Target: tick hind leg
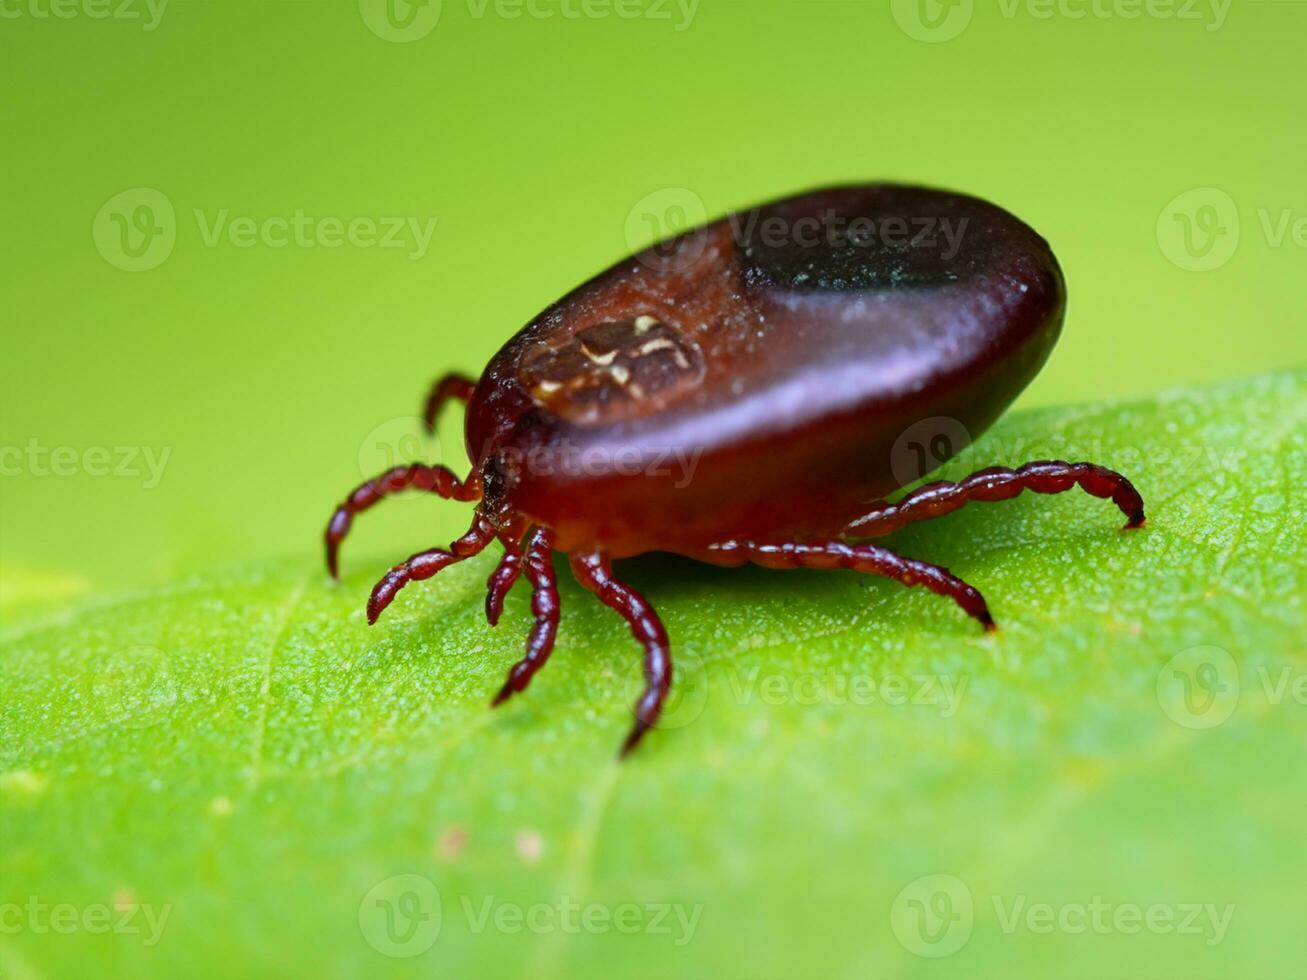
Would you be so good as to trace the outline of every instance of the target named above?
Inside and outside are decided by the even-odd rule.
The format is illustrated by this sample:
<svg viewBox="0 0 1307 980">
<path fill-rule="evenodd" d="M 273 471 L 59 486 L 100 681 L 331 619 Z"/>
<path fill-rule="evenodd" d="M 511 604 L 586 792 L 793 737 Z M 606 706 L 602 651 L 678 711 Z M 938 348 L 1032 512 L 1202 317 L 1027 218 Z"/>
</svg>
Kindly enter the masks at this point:
<svg viewBox="0 0 1307 980">
<path fill-rule="evenodd" d="M 711 545 L 705 560 L 717 565 L 740 565 L 748 563 L 775 569 L 809 568 L 816 569 L 846 569 L 886 577 L 907 586 L 923 586 L 936 594 L 952 599 L 965 612 L 977 620 L 988 632 L 996 628 L 986 603 L 979 591 L 941 566 L 903 557 L 883 547 L 834 541 L 811 543 L 763 543 L 734 540 Z"/>
<path fill-rule="evenodd" d="M 435 423 L 444 404 L 452 400 L 466 404 L 472 396 L 475 386 L 475 380 L 456 373 L 450 373 L 437 380 L 433 385 L 424 404 L 423 419 L 428 434 L 434 432 Z"/>
<path fill-rule="evenodd" d="M 621 756 L 627 755 L 658 720 L 669 692 L 672 678 L 672 667 L 668 637 L 659 617 L 645 598 L 638 592 L 615 578 L 609 560 L 603 552 L 573 555 L 570 560 L 572 571 L 580 583 L 626 620 L 634 637 L 644 648 L 643 672 L 646 686 L 634 709 L 636 720 L 621 749 Z"/>
<path fill-rule="evenodd" d="M 867 514 L 851 523 L 845 530 L 847 537 L 870 538 L 885 535 L 917 521 L 932 519 L 953 512 L 971 501 L 998 501 L 1016 497 L 1024 490 L 1042 494 L 1062 493 L 1077 485 L 1096 498 L 1110 498 L 1127 517 L 1126 529 L 1142 527 L 1145 521 L 1144 504 L 1136 488 L 1122 474 L 1091 463 L 1070 463 L 1063 461 L 1035 461 L 1014 469 L 996 467 L 979 471 L 959 482 L 939 482 L 920 487 L 896 503 L 880 502 Z"/>
</svg>

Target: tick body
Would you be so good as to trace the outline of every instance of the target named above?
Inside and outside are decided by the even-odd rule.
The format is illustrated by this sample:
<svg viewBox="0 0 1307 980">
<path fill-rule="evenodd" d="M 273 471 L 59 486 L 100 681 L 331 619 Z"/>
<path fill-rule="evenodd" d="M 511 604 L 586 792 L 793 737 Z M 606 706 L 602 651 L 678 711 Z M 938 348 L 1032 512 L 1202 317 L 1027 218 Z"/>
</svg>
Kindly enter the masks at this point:
<svg viewBox="0 0 1307 980">
<path fill-rule="evenodd" d="M 389 571 L 372 593 L 367 613 L 372 623 L 401 588 L 500 541 L 506 553 L 488 582 L 487 617 L 496 623 L 507 590 L 524 574 L 533 588 L 534 629 L 495 704 L 524 688 L 552 651 L 560 613 L 552 553 L 566 553 L 577 580 L 626 619 L 644 650 L 645 687 L 624 753 L 657 721 L 673 677 L 668 636 L 648 600 L 615 577 L 610 560 L 664 550 L 720 565 L 855 569 L 948 596 L 989 630 L 994 625 L 981 594 L 943 569 L 869 542 L 914 521 L 942 516 L 972 500 L 1007 500 L 1025 489 L 1054 494 L 1076 486 L 1117 503 L 1133 529 L 1144 523 L 1143 500 L 1125 477 L 1093 464 L 1041 461 L 919 488 L 891 504 L 884 499 L 910 480 L 912 433 L 925 425 L 931 469 L 989 426 L 1040 369 L 1059 334 L 1065 307 L 1064 277 L 1046 242 L 1011 214 L 974 197 L 915 187 L 879 184 L 823 189 L 730 215 L 625 259 L 552 305 L 507 342 L 476 380 L 449 376 L 436 383 L 425 406 L 428 425 L 449 399 L 467 402 L 465 434 L 472 469 L 465 479 L 440 466 L 399 466 L 358 487 L 335 512 L 326 530 L 327 565 L 335 575 L 338 548 L 355 515 L 392 493 L 411 488 L 478 504 L 471 529 L 448 548 L 421 552 Z M 942 444 L 925 420 L 945 420 Z"/>
</svg>

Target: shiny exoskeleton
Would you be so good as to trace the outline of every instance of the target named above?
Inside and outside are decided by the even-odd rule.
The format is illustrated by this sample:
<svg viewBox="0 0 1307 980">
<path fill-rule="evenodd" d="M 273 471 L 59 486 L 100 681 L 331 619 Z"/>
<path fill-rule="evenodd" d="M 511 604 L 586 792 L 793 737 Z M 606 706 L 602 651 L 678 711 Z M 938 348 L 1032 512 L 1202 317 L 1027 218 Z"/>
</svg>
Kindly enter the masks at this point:
<svg viewBox="0 0 1307 980">
<path fill-rule="evenodd" d="M 904 486 L 899 455 L 905 432 L 929 419 L 942 419 L 972 438 L 991 424 L 1039 370 L 1059 334 L 1065 307 L 1064 277 L 1045 240 L 1011 214 L 973 197 L 916 187 L 876 184 L 820 190 L 727 216 L 628 257 L 551 306 L 509 340 L 476 380 L 450 374 L 435 385 L 424 408 L 429 428 L 447 400 L 465 401 L 470 474 L 461 479 L 444 467 L 417 463 L 392 469 L 356 488 L 334 513 L 325 532 L 328 567 L 336 575 L 338 548 L 354 517 L 388 495 L 408 488 L 478 504 L 471 529 L 447 548 L 422 551 L 389 571 L 373 590 L 367 609 L 372 623 L 401 588 L 500 541 L 506 553 L 488 582 L 487 617 L 495 624 L 509 588 L 524 573 L 533 589 L 534 629 L 494 704 L 523 689 L 551 655 L 560 613 L 552 553 L 566 553 L 577 580 L 625 618 L 644 649 L 644 688 L 624 754 L 657 722 L 673 676 L 667 634 L 648 600 L 615 576 L 610 561 L 657 549 L 716 564 L 849 569 L 881 575 L 949 597 L 988 630 L 994 624 L 981 593 L 944 569 L 867 542 L 915 521 L 943 516 L 970 501 L 1003 501 L 1024 491 L 1059 493 L 1075 486 L 1116 503 L 1133 529 L 1144 524 L 1143 500 L 1126 478 L 1094 464 L 1047 461 L 981 471 L 962 481 L 924 485 L 893 503 L 881 499 Z M 932 467 L 964 446 L 935 441 Z"/>
</svg>

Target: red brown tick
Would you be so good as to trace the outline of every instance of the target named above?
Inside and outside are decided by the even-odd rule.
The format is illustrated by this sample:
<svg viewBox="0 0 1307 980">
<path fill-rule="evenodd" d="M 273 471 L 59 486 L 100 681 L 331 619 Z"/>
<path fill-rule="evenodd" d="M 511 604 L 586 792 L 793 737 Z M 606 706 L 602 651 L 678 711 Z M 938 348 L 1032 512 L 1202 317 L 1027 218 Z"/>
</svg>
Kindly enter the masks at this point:
<svg viewBox="0 0 1307 980">
<path fill-rule="evenodd" d="M 943 516 L 971 501 L 1009 500 L 1025 490 L 1054 495 L 1076 486 L 1117 504 L 1133 529 L 1144 524 L 1143 499 L 1123 475 L 1087 462 L 1046 461 L 983 470 L 961 481 L 925 485 L 892 503 L 879 498 L 899 488 L 891 455 L 904 430 L 926 418 L 949 418 L 973 435 L 989 426 L 1043 365 L 1059 333 L 1065 309 L 1064 277 L 1045 240 L 1006 211 L 974 197 L 915 187 L 879 184 L 826 189 L 771 203 L 683 233 L 615 265 L 542 312 L 496 354 L 477 381 L 452 374 L 435 383 L 424 409 L 428 429 L 449 399 L 465 402 L 470 474 L 462 480 L 447 468 L 416 463 L 391 469 L 355 489 L 333 514 L 325 533 L 327 565 L 335 577 L 338 549 L 356 515 L 404 488 L 477 504 L 471 529 L 447 548 L 422 551 L 390 570 L 373 589 L 366 612 L 372 624 L 400 590 L 500 541 L 506 552 L 488 581 L 487 619 L 495 625 L 510 587 L 524 573 L 533 589 L 534 626 L 494 705 L 525 688 L 553 650 L 560 613 L 552 553 L 566 553 L 576 579 L 625 619 L 644 650 L 644 690 L 622 752 L 629 752 L 658 720 L 673 677 L 667 633 L 648 600 L 613 574 L 611 560 L 662 550 L 723 566 L 842 568 L 879 575 L 950 598 L 989 630 L 994 624 L 981 593 L 946 570 L 867 542 L 914 522 Z M 945 445 L 938 461 L 963 447 Z"/>
</svg>

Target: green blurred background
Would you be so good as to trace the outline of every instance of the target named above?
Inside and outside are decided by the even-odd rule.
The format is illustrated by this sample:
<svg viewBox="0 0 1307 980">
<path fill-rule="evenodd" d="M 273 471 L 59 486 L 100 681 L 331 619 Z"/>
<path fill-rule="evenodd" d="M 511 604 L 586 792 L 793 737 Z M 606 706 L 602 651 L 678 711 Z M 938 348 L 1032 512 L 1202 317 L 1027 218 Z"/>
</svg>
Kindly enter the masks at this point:
<svg viewBox="0 0 1307 980">
<path fill-rule="evenodd" d="M 1298 364 L 1307 352 L 1306 242 L 1292 224 L 1307 216 L 1303 51 L 1307 5 L 1296 0 L 1079 4 L 702 0 L 698 3 L 463 0 L 387 10 L 383 3 L 154 0 L 4 0 L 0 28 L 4 150 L 0 296 L 5 383 L 0 388 L 0 557 L 7 568 L 51 572 L 51 588 L 120 588 L 235 559 L 313 553 L 333 502 L 393 453 L 426 453 L 412 419 L 427 383 L 447 367 L 475 371 L 511 333 L 552 299 L 699 207 L 711 214 L 825 182 L 889 177 L 949 186 L 991 198 L 1024 217 L 1051 240 L 1067 271 L 1072 301 L 1065 338 L 1023 404 L 1096 399 Z M 427 247 L 408 229 L 395 249 L 365 242 L 275 246 L 276 225 L 242 245 L 247 223 L 295 217 L 436 221 Z M 466 519 L 464 508 L 425 501 L 384 509 L 351 544 L 355 555 L 397 555 L 444 540 Z M 117 242 L 142 243 L 137 208 L 162 194 L 175 210 L 175 246 L 160 263 L 163 236 L 135 270 Z M 462 458 L 456 419 L 448 419 L 445 456 Z"/>
<path fill-rule="evenodd" d="M 674 628 L 681 687 L 717 683 L 704 724 L 626 768 L 611 765 L 637 658 L 623 627 L 594 602 L 570 601 L 552 677 L 510 714 L 483 708 L 522 634 L 481 622 L 480 569 L 453 570 L 369 633 L 360 613 L 371 570 L 465 528 L 467 506 L 403 498 L 369 515 L 347 545 L 345 588 L 316 577 L 323 523 L 345 491 L 399 458 L 434 457 L 414 418 L 428 383 L 447 368 L 475 373 L 518 326 L 586 277 L 684 222 L 827 182 L 891 178 L 953 187 L 1000 202 L 1048 236 L 1066 269 L 1072 299 L 1064 338 L 1022 405 L 1085 402 L 1270 371 L 1307 362 L 1307 78 L 1301 65 L 1307 6 L 1302 0 L 789 0 L 445 0 L 409 7 L 404 0 L 0 0 L 0 326 L 0 614 L 8 613 L 1 784 L 9 891 L 100 902 L 119 880 L 179 909 L 173 940 L 154 955 L 125 943 L 0 937 L 0 973 L 75 976 L 85 949 L 138 976 L 159 963 L 286 977 L 323 962 L 344 976 L 384 967 L 354 932 L 358 893 L 398 867 L 435 875 L 447 890 L 528 902 L 556 891 L 609 903 L 647 896 L 713 900 L 704 942 L 684 951 L 608 933 L 583 944 L 499 934 L 496 947 L 450 927 L 435 957 L 389 964 L 418 974 L 522 962 L 522 976 L 694 970 L 862 973 L 878 964 L 926 977 L 998 963 L 1029 976 L 1067 968 L 1068 949 L 1120 976 L 1294 962 L 1303 715 L 1247 712 L 1205 742 L 1170 724 L 1152 702 L 1157 665 L 1196 643 L 1227 646 L 1244 665 L 1298 663 L 1278 519 L 1296 520 L 1291 457 L 1263 462 L 1295 420 L 1253 403 L 1228 415 L 1268 474 L 1248 493 L 1231 472 L 1205 473 L 1191 495 L 1159 465 L 1140 475 L 1167 488 L 1148 533 L 1121 539 L 1071 535 L 1043 556 L 1033 547 L 1070 512 L 1108 519 L 1092 500 L 1037 506 L 923 532 L 920 553 L 977 566 L 1008 618 L 995 644 L 964 631 L 952 609 L 836 576 L 719 575 L 656 559 L 639 570 Z M 905 961 L 879 916 L 901 881 L 933 867 L 1040 896 L 1096 886 L 1103 867 L 1132 901 L 1238 899 L 1242 932 L 1216 953 L 1129 937 L 977 938 L 968 959 Z M 958 723 L 897 713 L 724 706 L 722 676 L 756 641 L 739 669 L 929 670 L 976 679 L 975 708 Z M 108 710 L 95 685 L 106 660 L 147 669 L 154 655 L 184 693 L 154 727 L 110 724 L 64 739 Z M 474 837 L 462 865 L 443 865 L 447 830 L 465 825 Z M 443 457 L 462 468 L 457 411 L 442 429 Z M 212 565 L 224 570 L 193 588 L 146 589 Z M 1167 438 L 1194 439 L 1180 411 L 1165 419 Z M 990 537 L 949 546 L 959 525 Z M 28 631 L 20 616 L 60 605 Z M 526 622 L 521 589 L 508 616 Z M 722 653 L 716 674 L 694 657 Z"/>
</svg>

